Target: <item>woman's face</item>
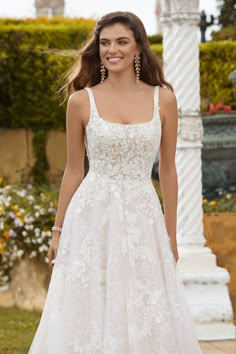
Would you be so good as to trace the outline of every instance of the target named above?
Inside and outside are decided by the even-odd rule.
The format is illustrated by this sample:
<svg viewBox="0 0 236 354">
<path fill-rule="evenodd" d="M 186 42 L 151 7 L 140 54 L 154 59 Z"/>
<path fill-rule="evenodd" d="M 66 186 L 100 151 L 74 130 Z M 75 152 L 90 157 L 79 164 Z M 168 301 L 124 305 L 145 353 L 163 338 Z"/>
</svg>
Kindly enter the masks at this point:
<svg viewBox="0 0 236 354">
<path fill-rule="evenodd" d="M 138 46 L 137 45 L 132 31 L 126 26 L 119 23 L 117 23 L 106 27 L 101 30 L 100 35 L 99 45 L 100 57 L 101 61 L 108 71 L 115 72 L 119 72 L 125 70 L 129 68 L 133 68 L 134 57 L 139 54 Z"/>
</svg>

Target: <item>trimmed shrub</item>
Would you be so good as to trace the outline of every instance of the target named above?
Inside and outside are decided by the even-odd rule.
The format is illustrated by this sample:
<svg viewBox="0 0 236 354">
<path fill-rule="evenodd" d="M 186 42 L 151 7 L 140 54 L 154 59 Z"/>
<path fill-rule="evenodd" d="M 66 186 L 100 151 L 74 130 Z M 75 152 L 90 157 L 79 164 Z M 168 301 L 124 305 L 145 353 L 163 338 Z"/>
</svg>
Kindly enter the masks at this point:
<svg viewBox="0 0 236 354">
<path fill-rule="evenodd" d="M 236 89 L 228 79 L 229 74 L 236 68 L 236 64 L 235 60 L 236 56 L 236 42 L 209 42 L 204 44 L 200 44 L 200 73 L 201 97 L 203 101 L 204 97 L 209 103 L 217 104 L 218 102 L 222 102 L 227 105 L 229 105 L 234 109 L 236 109 Z"/>
<path fill-rule="evenodd" d="M 162 40 L 163 40 L 162 34 L 154 34 L 156 35 L 152 35 L 148 36 L 149 42 L 151 45 L 154 44 L 162 44 Z"/>
<path fill-rule="evenodd" d="M 46 128 L 57 128 L 64 127 L 64 117 L 62 123 L 62 117 L 65 112 L 65 107 L 59 107 L 59 99 L 55 96 L 56 82 L 71 65 L 73 61 L 73 55 L 64 56 L 67 48 L 70 52 L 72 49 L 77 50 L 81 45 L 90 35 L 94 25 L 94 21 L 90 20 L 74 21 L 65 21 L 62 23 L 41 19 L 40 21 L 32 20 L 20 21 L 24 24 L 16 23 L 9 20 L 6 26 L 0 26 L 0 126 L 15 127 L 28 127 L 32 128 L 42 124 Z M 56 48 L 58 50 L 63 50 L 62 54 L 52 51 Z"/>
<path fill-rule="evenodd" d="M 77 18 L 72 18 L 62 17 L 58 16 L 50 18 L 41 16 L 43 17 L 22 19 L 8 18 L 0 18 L 0 24 L 1 26 L 14 25 L 18 25 L 22 26 L 22 24 L 29 25 L 34 25 L 38 26 L 43 25 L 57 25 L 57 24 L 61 25 L 63 24 L 68 25 L 75 24 L 73 25 L 78 25 L 79 27 L 83 26 L 87 26 L 91 24 L 94 26 L 96 21 L 93 19 L 87 19 L 81 18 L 75 17 Z"/>
<path fill-rule="evenodd" d="M 236 27 L 234 26 L 229 26 L 224 28 L 219 31 L 215 32 L 214 30 L 211 34 L 212 38 L 213 41 L 217 41 L 230 40 L 235 41 L 236 39 Z"/>
</svg>

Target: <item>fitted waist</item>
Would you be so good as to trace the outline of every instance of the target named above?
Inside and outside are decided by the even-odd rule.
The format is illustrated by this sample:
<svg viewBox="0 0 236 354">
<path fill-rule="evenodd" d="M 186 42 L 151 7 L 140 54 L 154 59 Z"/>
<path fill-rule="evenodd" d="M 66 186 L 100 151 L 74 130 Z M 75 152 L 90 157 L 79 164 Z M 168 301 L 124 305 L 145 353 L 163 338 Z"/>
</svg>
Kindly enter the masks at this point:
<svg viewBox="0 0 236 354">
<path fill-rule="evenodd" d="M 147 175 L 137 174 L 121 173 L 121 171 L 120 171 L 116 173 L 109 172 L 111 173 L 106 173 L 89 168 L 87 175 L 90 179 L 93 179 L 97 181 L 99 179 L 107 180 L 107 182 L 111 182 L 113 181 L 117 183 L 120 182 L 132 183 L 137 182 L 142 183 L 146 182 L 150 183 L 152 182 L 151 173 Z"/>
<path fill-rule="evenodd" d="M 89 162 L 89 173 L 100 178 L 105 178 L 113 180 L 129 181 L 150 181 L 151 179 L 152 168 L 152 164 L 148 164 L 145 160 L 145 163 L 134 163 L 133 164 L 131 160 L 130 163 L 124 162 L 124 163 L 102 161 L 101 160 L 95 161 Z"/>
</svg>

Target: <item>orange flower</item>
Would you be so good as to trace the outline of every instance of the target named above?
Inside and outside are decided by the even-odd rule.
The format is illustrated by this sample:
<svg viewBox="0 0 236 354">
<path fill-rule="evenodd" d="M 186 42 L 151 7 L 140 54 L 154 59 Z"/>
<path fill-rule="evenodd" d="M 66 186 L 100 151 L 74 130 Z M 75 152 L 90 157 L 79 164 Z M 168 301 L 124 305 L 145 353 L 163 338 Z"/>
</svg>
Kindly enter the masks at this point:
<svg viewBox="0 0 236 354">
<path fill-rule="evenodd" d="M 5 230 L 3 233 L 4 237 L 7 239 L 10 237 L 9 232 L 10 231 Z"/>
<path fill-rule="evenodd" d="M 3 253 L 4 251 L 4 247 L 1 243 L 0 245 L 0 253 Z"/>
<path fill-rule="evenodd" d="M 216 206 L 217 204 L 218 203 L 214 200 L 213 200 L 209 202 L 209 205 L 212 206 Z"/>
<path fill-rule="evenodd" d="M 202 202 L 203 204 L 207 204 L 208 201 L 205 197 Z"/>
</svg>

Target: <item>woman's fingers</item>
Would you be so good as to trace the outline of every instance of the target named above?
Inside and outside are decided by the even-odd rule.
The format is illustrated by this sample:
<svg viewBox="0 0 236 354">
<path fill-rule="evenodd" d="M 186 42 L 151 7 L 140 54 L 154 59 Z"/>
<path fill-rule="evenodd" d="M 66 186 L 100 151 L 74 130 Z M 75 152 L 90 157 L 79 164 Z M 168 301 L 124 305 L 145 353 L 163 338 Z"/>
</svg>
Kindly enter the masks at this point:
<svg viewBox="0 0 236 354">
<path fill-rule="evenodd" d="M 53 236 L 50 247 L 48 252 L 48 256 L 49 264 L 50 268 L 53 268 L 57 254 L 58 247 L 59 241 L 59 239 L 57 235 L 53 235 Z"/>
<path fill-rule="evenodd" d="M 48 253 L 48 259 L 50 268 L 54 267 L 53 266 L 53 263 L 52 262 L 54 258 L 54 253 L 52 247 L 50 247 Z"/>
</svg>

